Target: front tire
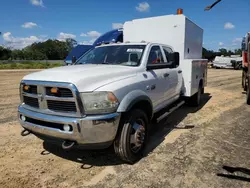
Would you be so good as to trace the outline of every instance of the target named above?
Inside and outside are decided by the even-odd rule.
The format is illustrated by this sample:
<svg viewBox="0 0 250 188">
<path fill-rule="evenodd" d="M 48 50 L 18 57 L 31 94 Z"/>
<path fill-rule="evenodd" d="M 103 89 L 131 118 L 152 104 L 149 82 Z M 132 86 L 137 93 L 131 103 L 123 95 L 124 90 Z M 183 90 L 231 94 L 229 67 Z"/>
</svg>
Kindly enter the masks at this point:
<svg viewBox="0 0 250 188">
<path fill-rule="evenodd" d="M 148 120 L 147 116 L 145 112 L 139 109 L 133 109 L 122 117 L 120 124 L 120 128 L 117 136 L 114 142 L 114 148 L 116 155 L 117 155 L 124 161 L 128 163 L 132 164 L 140 160 L 143 155 L 143 152 L 145 148 L 146 142 L 147 144 L 148 130 Z"/>
</svg>

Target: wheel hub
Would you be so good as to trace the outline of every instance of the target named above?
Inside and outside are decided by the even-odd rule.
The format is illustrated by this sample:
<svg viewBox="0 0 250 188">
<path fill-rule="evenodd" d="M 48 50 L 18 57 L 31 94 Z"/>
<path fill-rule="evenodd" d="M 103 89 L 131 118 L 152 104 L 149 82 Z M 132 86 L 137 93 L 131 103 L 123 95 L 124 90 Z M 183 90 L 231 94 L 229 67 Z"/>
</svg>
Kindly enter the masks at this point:
<svg viewBox="0 0 250 188">
<path fill-rule="evenodd" d="M 130 138 L 130 142 L 132 151 L 136 153 L 137 152 L 140 150 L 144 142 L 145 136 L 145 130 L 144 126 L 140 124 L 135 122 L 132 127 L 133 128 Z"/>
</svg>

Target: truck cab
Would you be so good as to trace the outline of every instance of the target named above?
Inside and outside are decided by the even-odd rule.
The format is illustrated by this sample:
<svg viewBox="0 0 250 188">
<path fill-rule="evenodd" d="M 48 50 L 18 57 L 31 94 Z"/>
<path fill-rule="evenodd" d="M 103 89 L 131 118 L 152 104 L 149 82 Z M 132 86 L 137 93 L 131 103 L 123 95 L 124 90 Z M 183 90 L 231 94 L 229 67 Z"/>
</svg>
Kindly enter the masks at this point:
<svg viewBox="0 0 250 188">
<path fill-rule="evenodd" d="M 63 149 L 69 150 L 74 147 L 86 149 L 93 149 L 106 148 L 113 145 L 115 153 L 124 161 L 132 164 L 140 159 L 147 145 L 149 133 L 155 121 L 158 122 L 180 107 L 186 102 L 193 106 L 198 106 L 207 81 L 207 60 L 201 59 L 202 45 L 202 30 L 183 15 L 171 15 L 160 17 L 154 17 L 150 19 L 142 19 L 125 22 L 123 36 L 124 42 L 108 44 L 97 45 L 80 57 L 73 66 L 53 68 L 30 74 L 24 77 L 20 84 L 20 93 L 21 103 L 18 108 L 19 121 L 23 128 L 22 135 L 27 135 L 31 133 L 44 140 L 59 143 Z M 159 28 L 156 30 L 149 30 L 153 28 Z M 141 33 L 140 29 L 146 31 Z"/>
</svg>

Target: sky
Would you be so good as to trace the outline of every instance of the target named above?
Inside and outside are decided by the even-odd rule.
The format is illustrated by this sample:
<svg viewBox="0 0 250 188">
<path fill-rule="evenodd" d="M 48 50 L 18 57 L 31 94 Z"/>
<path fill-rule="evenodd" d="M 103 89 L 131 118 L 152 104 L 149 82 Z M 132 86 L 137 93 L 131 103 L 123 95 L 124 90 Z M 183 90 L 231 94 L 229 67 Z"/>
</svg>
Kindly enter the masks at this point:
<svg viewBox="0 0 250 188">
<path fill-rule="evenodd" d="M 134 19 L 172 14 L 176 14 L 177 8 L 182 8 L 186 16 L 198 25 L 204 30 L 203 41 L 203 46 L 208 49 L 213 50 L 217 50 L 220 48 L 234 49 L 240 47 L 242 37 L 250 30 L 250 0 L 223 0 L 209 11 L 204 11 L 205 7 L 216 1 L 214 0 L 118 0 L 9 0 L 0 2 L 0 32 L 2 33 L 0 37 L 0 45 L 10 46 L 13 48 L 20 49 L 35 42 L 45 41 L 50 38 L 64 41 L 67 38 L 74 38 L 80 44 L 87 44 L 91 43 L 102 34 L 108 32 L 114 28 L 121 27 L 124 22 Z"/>
</svg>

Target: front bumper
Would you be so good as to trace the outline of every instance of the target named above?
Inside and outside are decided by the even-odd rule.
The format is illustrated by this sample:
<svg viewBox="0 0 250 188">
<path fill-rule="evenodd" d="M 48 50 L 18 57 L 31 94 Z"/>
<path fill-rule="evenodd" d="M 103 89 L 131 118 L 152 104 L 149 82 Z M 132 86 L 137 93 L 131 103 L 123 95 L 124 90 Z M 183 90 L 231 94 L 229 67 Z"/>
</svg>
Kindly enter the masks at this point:
<svg viewBox="0 0 250 188">
<path fill-rule="evenodd" d="M 115 138 L 118 129 L 120 118 L 120 114 L 118 113 L 103 115 L 88 116 L 80 118 L 66 117 L 50 115 L 40 113 L 28 110 L 24 108 L 20 105 L 18 108 L 18 115 L 19 121 L 23 128 L 28 130 L 32 133 L 36 135 L 40 135 L 46 138 L 46 137 L 53 138 L 57 140 L 62 140 L 73 141 L 82 146 L 101 145 L 107 143 L 112 143 Z M 71 125 L 72 129 L 71 131 L 64 131 L 62 126 L 66 124 Z M 21 119 L 21 115 L 26 117 L 25 121 Z"/>
</svg>

